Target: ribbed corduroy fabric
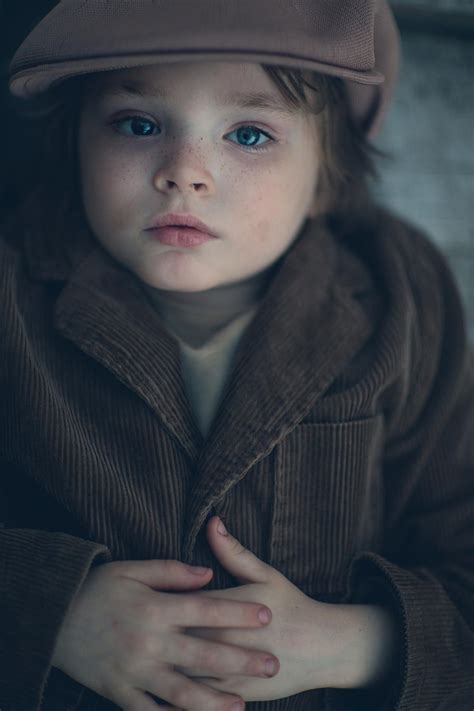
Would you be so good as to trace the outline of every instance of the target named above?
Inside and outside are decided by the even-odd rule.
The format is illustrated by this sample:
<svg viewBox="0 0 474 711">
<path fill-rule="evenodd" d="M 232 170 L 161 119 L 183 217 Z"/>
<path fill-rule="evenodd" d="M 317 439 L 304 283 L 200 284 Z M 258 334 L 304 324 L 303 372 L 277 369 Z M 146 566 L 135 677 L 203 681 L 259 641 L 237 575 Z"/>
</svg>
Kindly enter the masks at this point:
<svg viewBox="0 0 474 711">
<path fill-rule="evenodd" d="M 0 566 L 0 708 L 4 711 L 111 711 L 115 706 L 49 665 L 54 644 L 65 611 L 92 566 L 114 560 L 175 559 L 214 568 L 213 589 L 237 584 L 210 556 L 203 529 L 209 516 L 217 512 L 240 541 L 313 598 L 332 603 L 374 603 L 388 606 L 399 625 L 402 640 L 398 665 L 384 688 L 315 690 L 272 702 L 249 702 L 246 708 L 261 711 L 428 711 L 463 708 L 474 699 L 474 536 L 473 369 L 459 296 L 450 271 L 437 249 L 418 231 L 378 207 L 364 228 L 343 236 L 319 221 L 308 221 L 281 264 L 237 350 L 235 363 L 208 437 L 204 440 L 192 416 L 180 373 L 178 344 L 167 332 L 136 277 L 116 263 L 94 241 L 74 244 L 66 259 L 64 236 L 29 231 L 0 240 Z"/>
</svg>

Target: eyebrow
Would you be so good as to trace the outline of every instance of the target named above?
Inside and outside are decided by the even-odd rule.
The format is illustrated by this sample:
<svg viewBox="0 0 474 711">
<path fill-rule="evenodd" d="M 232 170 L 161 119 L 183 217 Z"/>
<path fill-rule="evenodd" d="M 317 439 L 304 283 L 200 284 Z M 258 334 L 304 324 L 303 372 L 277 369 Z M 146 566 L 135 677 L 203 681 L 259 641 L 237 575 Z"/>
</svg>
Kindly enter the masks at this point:
<svg viewBox="0 0 474 711">
<path fill-rule="evenodd" d="M 284 116 L 293 116 L 298 113 L 300 107 L 286 105 L 273 96 L 262 92 L 231 92 L 217 97 L 223 107 L 235 107 L 251 109 L 263 109 Z M 106 87 L 103 91 L 103 94 L 109 96 L 138 96 L 145 99 L 153 98 L 166 99 L 167 95 L 160 87 L 156 86 L 151 90 L 143 83 L 130 80 L 117 86 Z"/>
</svg>

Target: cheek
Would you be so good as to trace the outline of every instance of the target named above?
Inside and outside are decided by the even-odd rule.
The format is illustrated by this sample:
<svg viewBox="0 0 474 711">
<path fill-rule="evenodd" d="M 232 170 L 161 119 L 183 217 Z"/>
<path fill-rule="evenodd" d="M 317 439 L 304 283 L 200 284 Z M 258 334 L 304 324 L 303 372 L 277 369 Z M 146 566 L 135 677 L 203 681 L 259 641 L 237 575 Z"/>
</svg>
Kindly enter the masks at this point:
<svg viewBox="0 0 474 711">
<path fill-rule="evenodd" d="M 252 243 L 262 246 L 275 244 L 275 230 L 288 223 L 290 214 L 294 208 L 290 196 L 289 186 L 295 186 L 294 180 L 287 179 L 287 175 L 282 175 L 281 171 L 269 171 L 261 181 L 261 185 L 254 184 L 251 193 L 251 204 L 253 208 L 253 217 L 250 227 L 250 232 Z M 293 199 L 296 206 L 298 204 L 299 197 L 295 195 Z"/>
<path fill-rule="evenodd" d="M 95 197 L 105 200 L 114 199 L 114 195 L 121 200 L 132 194 L 138 178 L 137 166 L 120 152 L 112 148 L 101 136 L 90 123 L 86 120 L 79 131 L 79 151 L 82 187 L 84 192 L 88 194 L 93 202 Z"/>
<path fill-rule="evenodd" d="M 272 224 L 274 224 L 271 220 L 264 217 L 264 218 L 257 221 L 255 225 L 254 234 L 255 242 L 261 246 L 264 246 L 272 241 L 272 232 L 274 232 L 274 228 L 272 231 Z"/>
<path fill-rule="evenodd" d="M 98 151 L 94 154 L 90 154 L 84 162 L 81 173 L 83 197 L 86 209 L 94 223 L 115 229 L 129 221 L 133 213 L 132 207 L 135 201 L 135 195 L 139 193 L 140 183 L 134 173 L 132 167 L 119 160 L 110 157 Z"/>
<path fill-rule="evenodd" d="M 127 190 L 133 189 L 134 183 L 134 171 L 133 166 L 109 154 L 98 151 L 89 153 L 83 165 L 83 179 L 84 187 L 93 186 L 88 189 L 105 196 L 117 194 L 127 194 Z"/>
</svg>

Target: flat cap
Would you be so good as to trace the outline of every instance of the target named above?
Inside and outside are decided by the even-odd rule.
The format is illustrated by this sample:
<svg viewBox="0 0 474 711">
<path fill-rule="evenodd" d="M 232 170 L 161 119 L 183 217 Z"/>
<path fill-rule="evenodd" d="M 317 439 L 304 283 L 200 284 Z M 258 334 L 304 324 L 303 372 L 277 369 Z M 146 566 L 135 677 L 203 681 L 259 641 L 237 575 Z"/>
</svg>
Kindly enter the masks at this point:
<svg viewBox="0 0 474 711">
<path fill-rule="evenodd" d="M 400 46 L 398 30 L 387 0 L 62 0 L 36 26 L 15 53 L 10 65 L 10 91 L 19 98 L 33 96 L 70 77 L 87 73 L 143 66 L 165 62 L 204 60 L 251 62 L 311 70 L 345 79 L 350 89 L 353 114 L 370 136 L 377 132 L 392 94 L 399 70 Z"/>
</svg>

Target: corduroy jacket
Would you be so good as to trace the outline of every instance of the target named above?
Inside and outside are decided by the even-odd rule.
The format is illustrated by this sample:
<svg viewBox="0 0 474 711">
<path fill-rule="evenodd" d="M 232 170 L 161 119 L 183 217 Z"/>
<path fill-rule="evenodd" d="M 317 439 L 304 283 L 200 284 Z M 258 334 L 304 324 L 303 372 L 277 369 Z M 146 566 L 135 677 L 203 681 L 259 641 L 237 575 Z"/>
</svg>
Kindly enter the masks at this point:
<svg viewBox="0 0 474 711">
<path fill-rule="evenodd" d="M 194 421 L 181 378 L 178 345 L 164 327 L 136 277 L 107 254 L 86 230 L 57 235 L 31 229 L 0 242 L 0 711 L 108 711 L 119 708 L 50 665 L 55 640 L 68 606 L 92 567 L 116 560 L 174 559 L 215 569 L 210 588 L 227 588 L 238 584 L 209 553 L 203 529 L 209 516 L 219 513 L 242 544 L 281 572 L 310 597 L 329 603 L 371 603 L 389 606 L 402 634 L 399 663 L 385 688 L 315 690 L 272 702 L 249 702 L 246 708 L 264 711 L 472 711 L 474 703 L 474 372 L 458 290 L 444 257 L 422 232 L 378 206 L 365 226 L 343 233 L 320 220 L 308 221 L 282 260 L 256 315 L 241 339 L 224 395 L 207 439 L 203 439 Z"/>
</svg>

